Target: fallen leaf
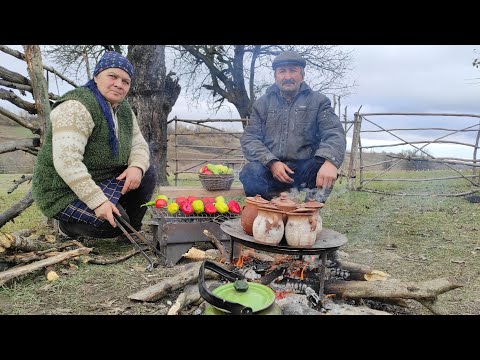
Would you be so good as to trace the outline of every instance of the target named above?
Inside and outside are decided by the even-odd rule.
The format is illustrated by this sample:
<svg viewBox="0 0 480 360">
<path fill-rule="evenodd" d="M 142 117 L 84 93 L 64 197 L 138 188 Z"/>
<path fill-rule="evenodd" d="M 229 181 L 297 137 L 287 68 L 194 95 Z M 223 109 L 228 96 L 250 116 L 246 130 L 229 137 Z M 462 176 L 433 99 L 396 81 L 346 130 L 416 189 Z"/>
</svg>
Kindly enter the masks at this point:
<svg viewBox="0 0 480 360">
<path fill-rule="evenodd" d="M 48 291 L 52 286 L 52 284 L 50 283 L 48 283 L 46 284 L 40 288 L 38 289 L 41 291 Z"/>
<path fill-rule="evenodd" d="M 51 243 L 55 243 L 56 241 L 55 235 L 45 235 L 45 241 Z"/>
<path fill-rule="evenodd" d="M 47 280 L 51 282 L 58 280 L 59 278 L 58 274 L 54 271 L 49 271 L 47 274 Z"/>
<path fill-rule="evenodd" d="M 143 266 L 138 265 L 134 265 L 133 264 L 132 269 L 138 272 L 145 272 L 146 268 Z"/>
</svg>

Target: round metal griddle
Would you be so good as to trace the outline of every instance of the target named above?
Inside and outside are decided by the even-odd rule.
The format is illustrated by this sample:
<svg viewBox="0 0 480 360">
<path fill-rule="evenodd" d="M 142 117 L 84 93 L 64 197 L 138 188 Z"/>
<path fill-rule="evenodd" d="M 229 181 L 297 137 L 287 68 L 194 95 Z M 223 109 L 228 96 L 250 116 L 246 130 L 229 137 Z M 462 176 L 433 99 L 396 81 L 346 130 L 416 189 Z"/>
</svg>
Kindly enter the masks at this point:
<svg viewBox="0 0 480 360">
<path fill-rule="evenodd" d="M 256 242 L 254 238 L 244 232 L 239 219 L 224 221 L 220 226 L 221 230 L 230 236 L 232 240 L 248 247 L 268 252 L 296 255 L 314 255 L 331 250 L 334 250 L 347 243 L 348 240 L 346 236 L 331 229 L 323 228 L 318 239 L 312 247 L 306 248 L 289 246 L 286 242 L 285 238 L 277 245 L 269 245 Z"/>
</svg>

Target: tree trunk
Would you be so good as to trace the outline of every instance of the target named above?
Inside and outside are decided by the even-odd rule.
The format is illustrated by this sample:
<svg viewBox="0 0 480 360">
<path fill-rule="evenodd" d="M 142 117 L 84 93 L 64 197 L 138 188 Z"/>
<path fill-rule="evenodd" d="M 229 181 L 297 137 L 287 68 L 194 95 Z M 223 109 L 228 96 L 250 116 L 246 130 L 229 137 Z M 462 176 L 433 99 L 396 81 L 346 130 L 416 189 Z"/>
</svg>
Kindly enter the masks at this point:
<svg viewBox="0 0 480 360">
<path fill-rule="evenodd" d="M 158 184 L 163 185 L 168 185 L 167 176 L 167 124 L 168 116 L 179 95 L 181 88 L 177 81 L 166 75 L 165 56 L 165 45 L 130 45 L 128 48 L 128 57 L 132 64 L 135 71 L 131 89 L 128 98 L 133 109 L 137 117 L 140 128 L 144 137 L 149 144 L 151 159 L 151 166 L 154 166 L 157 177 Z"/>
<path fill-rule="evenodd" d="M 24 45 L 26 63 L 29 75 L 31 80 L 33 96 L 35 100 L 35 106 L 42 131 L 40 135 L 42 145 L 46 130 L 47 121 L 49 121 L 50 107 L 48 88 L 46 81 L 43 75 L 43 67 L 40 49 L 40 45 Z"/>
</svg>

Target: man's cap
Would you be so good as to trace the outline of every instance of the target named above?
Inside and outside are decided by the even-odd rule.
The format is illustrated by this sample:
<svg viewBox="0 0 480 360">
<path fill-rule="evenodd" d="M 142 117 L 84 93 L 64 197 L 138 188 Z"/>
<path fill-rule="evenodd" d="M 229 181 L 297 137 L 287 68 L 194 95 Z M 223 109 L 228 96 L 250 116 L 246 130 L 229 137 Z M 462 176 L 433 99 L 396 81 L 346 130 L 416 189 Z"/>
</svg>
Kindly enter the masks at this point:
<svg viewBox="0 0 480 360">
<path fill-rule="evenodd" d="M 123 70 L 128 73 L 131 79 L 133 79 L 133 67 L 129 60 L 119 53 L 113 51 L 109 51 L 104 53 L 104 54 L 100 60 L 97 64 L 94 71 L 93 76 L 97 75 L 101 72 L 109 68 L 119 68 Z"/>
<path fill-rule="evenodd" d="M 273 60 L 272 64 L 272 68 L 275 70 L 277 66 L 291 64 L 300 66 L 305 69 L 306 64 L 306 60 L 296 52 L 292 51 L 286 51 L 281 53 Z"/>
</svg>

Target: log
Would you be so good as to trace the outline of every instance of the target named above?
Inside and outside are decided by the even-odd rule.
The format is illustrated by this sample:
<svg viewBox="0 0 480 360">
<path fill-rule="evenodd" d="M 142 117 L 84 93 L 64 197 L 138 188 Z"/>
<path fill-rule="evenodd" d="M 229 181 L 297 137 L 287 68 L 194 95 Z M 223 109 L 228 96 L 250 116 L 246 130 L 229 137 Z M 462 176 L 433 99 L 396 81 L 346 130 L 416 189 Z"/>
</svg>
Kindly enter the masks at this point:
<svg viewBox="0 0 480 360">
<path fill-rule="evenodd" d="M 0 99 L 6 100 L 10 102 L 20 108 L 24 110 L 33 115 L 36 114 L 36 111 L 34 103 L 27 102 L 10 90 L 0 89 Z"/>
<path fill-rule="evenodd" d="M 437 279 L 421 282 L 404 282 L 394 279 L 380 282 L 374 281 L 342 281 L 344 280 L 333 281 L 325 284 L 325 289 L 326 293 L 336 294 L 342 298 L 358 299 L 361 298 L 396 298 L 420 300 L 428 300 L 432 301 L 436 300 L 437 296 L 445 292 L 464 286 L 455 279 L 447 278 L 439 278 Z"/>
<path fill-rule="evenodd" d="M 32 196 L 31 189 L 21 200 L 2 213 L 0 213 L 0 228 L 8 222 L 16 217 L 23 211 L 29 207 L 33 202 L 34 201 Z"/>
<path fill-rule="evenodd" d="M 28 138 L 24 139 L 20 139 L 13 141 L 3 142 L 0 146 L 0 154 L 17 151 L 17 150 L 21 150 L 23 148 L 33 148 L 40 145 L 40 143 L 39 138 Z"/>
<path fill-rule="evenodd" d="M 13 185 L 7 190 L 7 194 L 9 194 L 16 190 L 18 187 L 20 185 L 25 182 L 30 181 L 32 180 L 33 176 L 34 175 L 22 175 L 20 179 L 16 180 L 13 181 Z"/>
<path fill-rule="evenodd" d="M 66 242 L 55 246 L 50 243 L 40 241 L 40 237 L 35 237 L 31 236 L 34 230 L 22 230 L 17 232 L 9 233 L 0 233 L 0 253 L 5 252 L 7 249 L 12 250 L 17 250 L 28 252 L 47 252 L 52 251 L 52 247 L 56 250 L 70 246 L 74 246 L 83 247 L 83 245 L 77 241 Z M 53 235 L 46 235 L 46 237 L 51 236 Z"/>
<path fill-rule="evenodd" d="M 138 301 L 151 302 L 157 301 L 166 295 L 189 284 L 192 284 L 198 280 L 199 270 L 202 262 L 196 262 L 190 269 L 176 274 L 175 276 L 167 278 L 154 285 L 128 296 L 129 299 Z M 205 279 L 219 278 L 219 275 L 209 270 L 205 270 Z"/>
<path fill-rule="evenodd" d="M 332 303 L 327 310 L 326 314 L 329 315 L 394 315 L 390 313 L 385 311 L 372 309 L 366 306 L 357 306 L 346 304 L 340 304 Z"/>
<path fill-rule="evenodd" d="M 194 304 L 198 303 L 203 300 L 200 294 L 198 284 L 192 284 L 186 286 L 183 292 L 178 296 L 176 301 L 168 311 L 167 315 L 178 315 L 181 310 L 190 304 Z M 218 281 L 210 280 L 205 283 L 206 287 L 210 289 L 215 288 L 221 285 Z"/>
<path fill-rule="evenodd" d="M 109 265 L 118 263 L 124 261 L 137 254 L 140 253 L 140 249 L 138 249 L 134 248 L 134 249 L 119 257 L 112 259 L 106 259 L 102 257 L 93 258 L 89 258 L 87 262 L 87 263 L 91 264 L 100 265 Z M 141 249 L 144 251 L 149 249 L 147 248 L 149 247 L 145 247 Z"/>
<path fill-rule="evenodd" d="M 48 249 L 39 251 L 35 251 L 24 253 L 18 253 L 13 255 L 1 257 L 0 261 L 17 264 L 22 263 L 29 263 L 37 260 L 41 260 L 47 257 L 52 256 L 51 254 L 67 247 L 76 246 L 81 248 L 86 246 L 75 240 L 65 242 L 53 247 L 49 247 Z M 34 243 L 37 244 L 42 244 L 42 246 L 53 246 L 50 244 L 46 244 L 39 242 Z M 0 233 L 0 238 L 2 235 Z"/>
<path fill-rule="evenodd" d="M 28 121 L 17 115 L 0 106 L 0 114 L 4 115 L 6 117 L 22 126 L 31 130 L 33 134 L 40 134 L 41 130 L 39 126 L 33 123 Z M 2 85 L 1 82 L 0 85 Z"/>
<path fill-rule="evenodd" d="M 281 308 L 282 315 L 323 315 L 322 313 L 310 307 L 310 303 L 305 295 L 293 294 L 277 301 L 276 300 L 277 305 Z"/>
<path fill-rule="evenodd" d="M 84 255 L 92 251 L 92 248 L 88 248 L 84 247 L 79 249 L 68 251 L 46 259 L 35 262 L 31 264 L 5 271 L 0 274 L 0 287 L 6 283 L 11 280 L 19 277 L 33 272 L 43 268 L 63 261 L 77 256 Z"/>
<path fill-rule="evenodd" d="M 226 262 L 228 259 L 228 255 L 224 246 L 216 237 L 207 230 L 206 229 L 202 231 L 212 243 L 219 251 L 220 249 L 221 257 L 223 258 L 223 262 Z"/>
<path fill-rule="evenodd" d="M 186 286 L 183 292 L 178 296 L 176 301 L 167 312 L 167 315 L 178 315 L 179 311 L 186 306 L 199 300 L 200 299 L 200 295 L 197 284 L 192 284 Z"/>
<path fill-rule="evenodd" d="M 350 273 L 349 280 L 372 281 L 376 281 L 378 280 L 383 281 L 387 279 L 390 275 L 382 271 L 376 270 L 369 266 L 361 264 L 358 264 L 342 260 L 337 260 L 337 266 L 342 269 L 347 271 Z"/>
<path fill-rule="evenodd" d="M 275 260 L 273 257 L 268 255 L 256 252 L 254 249 L 244 249 L 242 252 L 242 256 L 247 257 L 251 257 L 260 261 L 265 262 L 274 262 Z"/>
</svg>

